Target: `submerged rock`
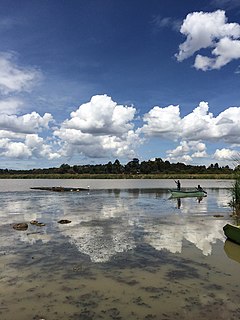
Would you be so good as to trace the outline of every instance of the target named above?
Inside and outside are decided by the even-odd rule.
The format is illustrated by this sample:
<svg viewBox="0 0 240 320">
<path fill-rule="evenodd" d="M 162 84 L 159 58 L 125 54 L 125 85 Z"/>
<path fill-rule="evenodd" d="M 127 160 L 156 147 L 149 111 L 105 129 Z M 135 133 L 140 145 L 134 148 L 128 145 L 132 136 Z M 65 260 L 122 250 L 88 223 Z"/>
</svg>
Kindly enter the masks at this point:
<svg viewBox="0 0 240 320">
<path fill-rule="evenodd" d="M 61 219 L 63 220 L 59 220 L 58 223 L 62 224 L 66 224 L 71 223 L 71 221 L 66 219 Z"/>
<path fill-rule="evenodd" d="M 20 231 L 24 231 L 28 229 L 28 224 L 26 223 L 18 223 L 13 225 L 13 229 Z"/>
<path fill-rule="evenodd" d="M 43 226 L 45 226 L 45 224 L 37 221 L 38 220 L 32 220 L 31 219 L 30 224 L 42 227 Z"/>
</svg>

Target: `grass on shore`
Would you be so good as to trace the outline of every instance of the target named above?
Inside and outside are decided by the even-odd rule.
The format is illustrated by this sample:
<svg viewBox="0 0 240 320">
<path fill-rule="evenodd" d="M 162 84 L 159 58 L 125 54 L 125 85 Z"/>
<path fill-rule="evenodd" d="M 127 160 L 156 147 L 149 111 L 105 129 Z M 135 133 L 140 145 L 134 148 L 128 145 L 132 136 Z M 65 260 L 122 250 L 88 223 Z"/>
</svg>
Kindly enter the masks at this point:
<svg viewBox="0 0 240 320">
<path fill-rule="evenodd" d="M 64 174 L 7 174 L 0 174 L 0 179 L 235 179 L 235 174 L 195 174 L 173 173 L 151 174 L 70 174 L 66 173 Z"/>
</svg>

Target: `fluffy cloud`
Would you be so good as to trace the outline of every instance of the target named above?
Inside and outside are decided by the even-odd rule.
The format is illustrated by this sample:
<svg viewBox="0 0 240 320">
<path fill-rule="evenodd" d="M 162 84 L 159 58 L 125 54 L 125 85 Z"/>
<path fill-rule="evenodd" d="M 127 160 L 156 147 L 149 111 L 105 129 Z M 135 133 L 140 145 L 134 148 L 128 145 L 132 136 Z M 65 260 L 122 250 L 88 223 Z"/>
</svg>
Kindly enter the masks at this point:
<svg viewBox="0 0 240 320">
<path fill-rule="evenodd" d="M 52 149 L 51 145 L 45 143 L 43 138 L 38 136 L 37 134 L 31 134 L 27 135 L 25 140 L 25 144 L 31 152 L 31 155 L 36 158 L 46 158 L 50 160 L 56 159 L 60 157 L 60 154 L 57 152 L 53 152 Z"/>
<path fill-rule="evenodd" d="M 168 150 L 167 152 L 170 158 L 174 157 L 175 158 L 180 156 L 182 157 L 183 155 L 188 153 L 190 149 L 188 143 L 186 141 L 182 141 L 178 147 L 176 149 L 172 150 Z"/>
<path fill-rule="evenodd" d="M 212 57 L 205 56 L 198 54 L 195 60 L 194 66 L 196 69 L 200 69 L 204 71 L 214 69 L 219 69 L 234 59 L 240 59 L 240 25 L 237 23 L 228 23 L 224 10 L 218 10 L 212 13 L 206 12 L 196 12 L 188 14 L 181 27 L 180 32 L 187 37 L 185 42 L 179 45 L 179 52 L 175 55 L 178 61 L 182 61 L 188 58 L 201 49 L 211 48 Z"/>
<path fill-rule="evenodd" d="M 31 156 L 31 152 L 24 143 L 20 142 L 9 142 L 4 145 L 4 149 L 1 154 L 2 155 L 9 158 L 17 158 L 19 159 L 28 158 Z"/>
<path fill-rule="evenodd" d="M 227 149 L 228 148 L 224 148 L 222 149 L 218 149 L 215 151 L 214 158 L 221 161 L 221 160 L 236 161 L 234 160 L 239 159 L 240 153 L 235 150 Z"/>
<path fill-rule="evenodd" d="M 89 102 L 83 104 L 76 110 L 70 113 L 70 117 L 57 126 L 51 114 L 46 113 L 42 116 L 36 112 L 20 115 L 12 114 L 12 112 L 6 113 L 7 108 L 2 101 L 3 108 L 0 114 L 0 156 L 11 159 L 38 159 L 42 158 L 50 160 L 64 157 L 69 158 L 76 156 L 95 158 L 131 158 L 136 156 L 136 150 L 147 138 L 156 137 L 163 140 L 170 140 L 178 144 L 165 153 L 170 161 L 179 161 L 190 162 L 195 159 L 208 157 L 207 148 L 209 143 L 215 143 L 228 144 L 230 149 L 218 149 L 212 157 L 224 160 L 234 157 L 236 151 L 231 149 L 240 147 L 240 107 L 232 107 L 228 108 L 216 116 L 211 113 L 207 102 L 202 102 L 188 114 L 182 117 L 180 113 L 180 106 L 171 106 L 162 107 L 156 106 L 143 116 L 143 127 L 134 128 L 136 109 L 132 106 L 119 105 L 106 95 L 96 95 L 91 98 Z M 16 108 L 20 102 L 16 99 Z"/>
<path fill-rule="evenodd" d="M 216 56 L 216 58 L 210 58 L 199 55 L 196 56 L 195 63 L 194 65 L 196 69 L 200 69 L 204 71 L 212 69 L 219 69 L 223 66 L 230 62 L 231 60 L 240 58 L 240 41 L 238 40 L 232 40 L 228 38 L 225 38 L 221 39 L 212 52 L 212 54 Z"/>
<path fill-rule="evenodd" d="M 22 110 L 24 103 L 19 97 L 13 96 L 21 93 L 25 91 L 29 91 L 33 86 L 41 77 L 41 73 L 34 68 L 25 67 L 24 68 L 17 65 L 13 54 L 5 53 L 0 53 L 0 94 L 5 97 L 0 102 L 0 156 L 2 157 L 16 159 L 43 158 L 54 159 L 60 156 L 52 151 L 52 147 L 49 143 L 45 143 L 43 138 L 37 135 L 41 132 L 49 129 L 49 125 L 53 120 L 52 114 L 46 113 L 42 116 L 34 111 L 28 114 L 18 115 Z"/>
<path fill-rule="evenodd" d="M 207 157 L 206 147 L 205 143 L 192 141 L 181 141 L 179 146 L 172 150 L 169 150 L 165 153 L 167 153 L 167 159 L 170 161 L 174 162 L 178 161 L 185 162 L 190 162 L 195 158 L 203 158 Z"/>
<path fill-rule="evenodd" d="M 211 142 L 218 143 L 225 143 L 236 147 L 240 145 L 240 107 L 231 107 L 225 110 L 215 117 L 209 110 L 208 102 L 201 102 L 192 112 L 181 118 L 179 106 L 170 106 L 163 108 L 155 107 L 146 114 L 144 115 L 143 119 L 146 123 L 138 131 L 149 137 L 156 137 L 169 140 L 178 141 L 179 145 L 175 149 L 167 150 L 167 159 L 171 161 L 179 161 L 190 162 L 195 158 L 204 158 L 208 157 L 206 144 Z M 213 155 L 216 159 L 220 159 L 220 152 L 218 152 Z M 221 159 L 224 159 L 223 155 Z"/>
<path fill-rule="evenodd" d="M 67 156 L 71 156 L 78 153 L 90 157 L 104 157 L 108 156 L 129 157 L 133 157 L 135 153 L 134 149 L 141 141 L 137 133 L 133 129 L 133 122 L 136 109 L 133 107 L 118 105 L 112 99 L 106 95 L 96 95 L 91 98 L 90 102 L 83 104 L 75 111 L 71 113 L 71 119 L 63 122 L 60 128 L 54 131 L 54 135 L 59 138 L 63 146 L 61 152 L 62 155 Z"/>
<path fill-rule="evenodd" d="M 82 105 L 75 111 L 70 114 L 70 119 L 65 120 L 61 125 L 52 132 L 50 125 L 54 120 L 51 114 L 46 113 L 42 116 L 35 112 L 18 116 L 11 112 L 7 113 L 5 106 L 0 113 L 0 155 L 9 158 L 46 158 L 50 160 L 62 157 L 71 157 L 74 155 L 79 155 L 98 158 L 103 157 L 127 157 L 131 158 L 135 156 L 135 149 L 142 141 L 137 133 L 133 129 L 134 125 L 133 122 L 136 111 L 135 107 L 119 105 L 106 95 L 98 95 L 93 97 L 90 101 Z M 43 131 L 49 136 L 46 141 L 38 135 Z"/>
<path fill-rule="evenodd" d="M 39 137 L 38 133 L 45 129 L 49 129 L 49 124 L 53 119 L 51 114 L 47 113 L 46 112 L 42 118 L 37 112 L 33 112 L 29 114 L 25 114 L 21 116 L 4 114 L 4 113 L 0 114 L 0 157 L 23 159 L 34 158 L 41 158 L 54 159 L 60 156 L 51 151 L 52 147 L 45 143 L 43 138 Z"/>
<path fill-rule="evenodd" d="M 0 114 L 0 128 L 4 130 L 19 133 L 33 133 L 42 129 L 43 128 L 48 128 L 49 122 L 53 120 L 52 115 L 46 112 L 42 118 L 38 113 L 34 112 L 30 113 L 32 114 L 27 114 L 20 116 L 12 115 Z"/>
<path fill-rule="evenodd" d="M 178 105 L 177 107 L 171 106 L 163 108 L 155 107 L 143 116 L 143 120 L 147 123 L 139 130 L 149 136 L 157 136 L 170 139 L 182 139 L 188 141 L 197 141 L 201 140 L 214 141 L 222 140 L 228 143 L 240 144 L 240 134 L 239 130 L 240 126 L 240 107 L 230 107 L 215 117 L 209 111 L 209 107 L 207 102 L 200 102 L 199 106 L 190 113 L 181 119 Z"/>
<path fill-rule="evenodd" d="M 117 103 L 113 102 L 111 98 L 106 95 L 96 95 L 91 98 L 90 102 L 81 105 L 76 111 L 71 113 L 71 119 L 67 120 L 63 123 L 63 127 L 70 129 L 80 130 L 81 132 L 96 135 L 100 135 L 113 134 L 120 135 L 125 132 L 133 128 L 133 124 L 131 122 L 133 119 L 136 111 L 135 108 L 119 105 Z"/>
<path fill-rule="evenodd" d="M 142 141 L 136 133 L 132 130 L 125 132 L 123 136 L 122 137 L 112 136 L 103 137 L 102 142 L 102 146 L 104 151 L 109 152 L 115 157 L 126 157 L 131 158 L 135 156 L 135 150 L 139 145 Z"/>
<path fill-rule="evenodd" d="M 25 136 L 25 139 L 22 139 L 22 141 L 15 141 L 12 139 L 4 138 L 0 139 L 0 156 L 3 156 L 7 158 L 22 159 L 26 159 L 33 158 L 37 159 L 41 158 L 45 158 L 50 160 L 55 159 L 60 157 L 59 153 L 52 152 L 50 145 L 44 143 L 44 140 L 36 134 L 30 134 Z"/>
<path fill-rule="evenodd" d="M 216 129 L 217 133 L 217 138 L 221 138 L 228 143 L 235 144 L 239 144 L 240 146 L 240 107 L 230 107 L 221 113 L 216 117 L 215 124 Z"/>
<path fill-rule="evenodd" d="M 14 60 L 14 55 L 10 53 L 0 53 L 0 91 L 2 94 L 17 93 L 15 92 L 29 91 L 35 83 L 35 82 L 39 80 L 42 74 L 36 69 L 32 68 L 24 68 L 17 65 Z"/>
<path fill-rule="evenodd" d="M 209 133 L 209 129 L 211 129 L 211 124 L 213 124 L 213 114 L 208 112 L 209 108 L 207 103 L 205 102 L 200 102 L 199 106 L 181 120 L 181 129 L 180 136 L 184 138 L 186 138 L 190 140 L 198 140 L 206 138 L 206 135 L 208 138 L 212 136 Z"/>
<path fill-rule="evenodd" d="M 49 123 L 53 120 L 52 115 L 46 113 L 42 118 L 37 112 L 32 112 L 31 114 L 27 114 L 20 116 L 14 115 L 0 114 L 0 156 L 8 158 L 26 159 L 27 158 L 41 158 L 54 159 L 59 157 L 58 154 L 51 151 L 52 150 L 51 146 L 45 143 L 43 138 L 39 137 L 36 133 L 49 128 Z"/>
<path fill-rule="evenodd" d="M 181 120 L 180 115 L 180 111 L 179 106 L 170 105 L 170 106 L 163 108 L 156 106 L 143 116 L 143 120 L 147 123 L 139 130 L 149 136 L 160 136 L 170 138 L 174 138 L 178 136 L 179 128 Z"/>
</svg>

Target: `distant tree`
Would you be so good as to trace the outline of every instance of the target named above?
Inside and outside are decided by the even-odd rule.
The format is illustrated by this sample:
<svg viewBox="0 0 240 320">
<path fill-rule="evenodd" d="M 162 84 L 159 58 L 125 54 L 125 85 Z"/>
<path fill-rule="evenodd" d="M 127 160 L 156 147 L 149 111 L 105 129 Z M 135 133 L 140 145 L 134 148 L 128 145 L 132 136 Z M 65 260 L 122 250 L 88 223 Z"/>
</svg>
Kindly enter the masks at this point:
<svg viewBox="0 0 240 320">
<path fill-rule="evenodd" d="M 77 174 L 81 173 L 81 167 L 77 165 L 73 165 L 72 170 L 73 168 L 73 172 Z"/>
<path fill-rule="evenodd" d="M 107 173 L 111 174 L 113 170 L 113 165 L 111 161 L 110 160 L 106 166 L 106 173 Z"/>
<path fill-rule="evenodd" d="M 68 172 L 70 169 L 71 168 L 70 165 L 63 163 L 65 164 L 62 164 L 59 168 L 59 173 L 63 173 L 61 174 L 65 173 L 69 173 Z"/>
<path fill-rule="evenodd" d="M 116 159 L 112 166 L 112 172 L 116 174 L 118 174 L 123 173 L 124 169 L 119 160 L 117 159 Z"/>
<path fill-rule="evenodd" d="M 55 167 L 51 168 L 38 168 L 26 170 L 0 169 L 0 173 L 6 175 L 27 174 L 27 175 L 31 174 L 35 175 L 40 174 L 63 174 L 67 173 L 74 174 L 103 174 L 112 173 L 116 174 L 127 173 L 133 174 L 142 173 L 146 174 L 169 173 L 181 173 L 196 174 L 207 173 L 211 174 L 222 173 L 233 173 L 240 174 L 240 165 L 238 160 L 237 165 L 234 170 L 227 165 L 224 167 L 220 167 L 218 163 L 210 164 L 208 168 L 205 166 L 199 166 L 187 165 L 181 162 L 175 163 L 170 163 L 168 160 L 164 161 L 160 158 L 155 158 L 155 160 L 151 160 L 140 162 L 138 158 L 134 158 L 125 165 L 124 167 L 117 158 L 113 164 L 110 160 L 107 164 L 85 165 L 75 165 L 71 166 L 67 163 L 63 163 L 59 168 Z"/>
<path fill-rule="evenodd" d="M 125 171 L 126 173 L 130 173 L 135 174 L 139 172 L 140 167 L 139 163 L 139 159 L 135 158 L 133 158 L 133 160 L 129 162 L 125 165 Z"/>
<path fill-rule="evenodd" d="M 155 174 L 153 173 L 158 173 L 160 171 L 159 168 L 158 164 L 156 160 L 152 161 L 153 160 L 147 160 L 149 161 L 145 161 L 141 162 L 140 167 L 139 165 L 140 169 L 140 172 L 143 173 L 147 174 L 151 173 Z"/>
<path fill-rule="evenodd" d="M 155 162 L 157 166 L 158 170 L 158 172 L 159 172 L 163 171 L 164 167 L 164 161 L 160 158 L 155 158 Z"/>
<path fill-rule="evenodd" d="M 234 171 L 239 171 L 240 173 L 240 165 L 237 165 L 234 169 Z"/>
</svg>

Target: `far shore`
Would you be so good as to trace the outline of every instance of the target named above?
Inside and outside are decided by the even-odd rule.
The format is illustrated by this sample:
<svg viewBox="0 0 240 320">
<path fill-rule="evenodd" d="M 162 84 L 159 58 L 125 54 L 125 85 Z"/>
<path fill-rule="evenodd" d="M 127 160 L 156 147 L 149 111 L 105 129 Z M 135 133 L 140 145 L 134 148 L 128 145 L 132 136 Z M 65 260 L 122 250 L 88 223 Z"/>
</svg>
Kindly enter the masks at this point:
<svg viewBox="0 0 240 320">
<path fill-rule="evenodd" d="M 64 174 L 1 174 L 0 179 L 221 179 L 234 180 L 236 177 L 234 173 L 230 174 L 195 174 L 173 173 L 151 174 L 71 174 L 68 173 Z"/>
</svg>

